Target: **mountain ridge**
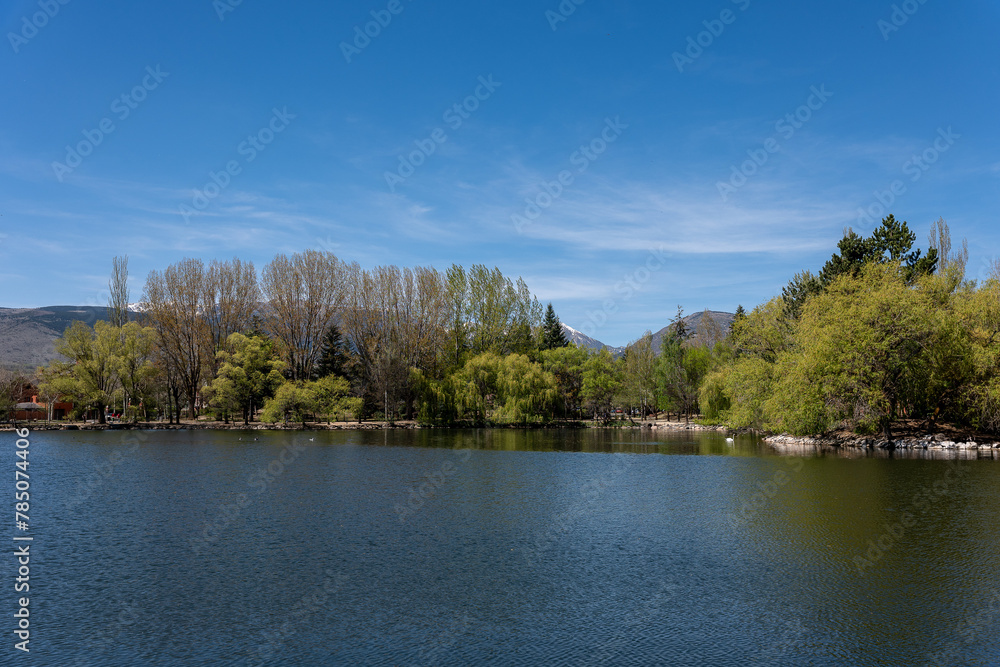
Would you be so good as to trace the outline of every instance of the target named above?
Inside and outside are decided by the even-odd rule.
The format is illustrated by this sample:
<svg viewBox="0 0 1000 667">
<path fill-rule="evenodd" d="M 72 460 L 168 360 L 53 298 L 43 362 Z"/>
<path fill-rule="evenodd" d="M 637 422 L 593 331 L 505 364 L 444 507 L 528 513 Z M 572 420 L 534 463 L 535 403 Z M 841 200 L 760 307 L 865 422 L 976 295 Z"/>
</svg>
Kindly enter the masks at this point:
<svg viewBox="0 0 1000 667">
<path fill-rule="evenodd" d="M 107 308 L 103 306 L 64 306 L 33 308 L 0 308 L 0 367 L 21 370 L 33 371 L 39 366 L 44 366 L 59 358 L 54 346 L 55 342 L 74 321 L 82 321 L 92 327 L 97 321 L 108 321 Z M 734 314 L 719 311 L 699 311 L 683 318 L 690 332 L 696 337 L 699 333 L 705 312 L 709 313 L 712 320 L 723 333 L 727 333 Z M 608 349 L 615 357 L 625 352 L 626 346 L 610 346 L 563 323 L 563 330 L 568 340 L 584 348 L 594 350 Z M 653 335 L 654 350 L 659 351 L 662 339 L 671 325 L 667 324 Z M 138 314 L 134 305 L 130 304 L 133 313 Z"/>
</svg>

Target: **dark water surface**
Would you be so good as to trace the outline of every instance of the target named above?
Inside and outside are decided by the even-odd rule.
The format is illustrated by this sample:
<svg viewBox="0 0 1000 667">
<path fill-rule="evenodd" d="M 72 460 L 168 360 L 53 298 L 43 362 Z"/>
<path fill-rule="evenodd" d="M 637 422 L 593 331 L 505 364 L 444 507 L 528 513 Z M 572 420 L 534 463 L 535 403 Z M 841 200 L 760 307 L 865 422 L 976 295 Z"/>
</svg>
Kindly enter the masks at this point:
<svg viewBox="0 0 1000 667">
<path fill-rule="evenodd" d="M 31 434 L 31 654 L 13 650 L 15 558 L 2 558 L 5 645 L 0 648 L 0 664 L 49 665 L 837 665 L 1000 664 L 1000 462 L 779 456 L 750 438 L 729 445 L 716 433 L 449 431 L 328 432 L 314 433 L 177 431 Z M 2 433 L 6 480 L 14 477 L 14 435 Z M 6 482 L 8 506 L 13 514 L 13 481 Z"/>
</svg>

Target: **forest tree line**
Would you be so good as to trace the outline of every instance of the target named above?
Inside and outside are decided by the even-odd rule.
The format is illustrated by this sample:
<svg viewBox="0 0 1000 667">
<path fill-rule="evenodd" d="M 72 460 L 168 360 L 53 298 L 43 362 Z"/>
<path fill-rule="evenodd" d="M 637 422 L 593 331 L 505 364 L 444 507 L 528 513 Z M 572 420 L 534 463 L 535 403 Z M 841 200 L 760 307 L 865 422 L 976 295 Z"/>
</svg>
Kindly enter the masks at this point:
<svg viewBox="0 0 1000 667">
<path fill-rule="evenodd" d="M 116 258 L 110 286 L 109 320 L 90 327 L 76 322 L 57 344 L 66 359 L 38 371 L 41 398 L 65 397 L 102 418 L 109 405 L 126 405 L 132 419 L 148 419 L 152 408 L 172 421 L 208 415 L 229 422 L 413 418 L 432 424 L 536 424 L 558 419 L 634 419 L 666 412 L 734 428 L 816 434 L 840 426 L 888 436 L 898 418 L 950 422 L 1000 432 L 1000 284 L 997 273 L 981 283 L 965 279 L 966 249 L 953 253 L 947 223 L 935 222 L 926 252 L 912 248 L 917 236 L 890 214 L 868 239 L 848 230 L 820 273 L 799 272 L 779 296 L 747 313 L 740 307 L 728 332 L 705 316 L 697 333 L 689 331 L 680 308 L 657 350 L 648 331 L 617 357 L 568 344 L 551 303 L 545 310 L 523 282 L 481 265 L 448 269 L 380 267 L 367 271 L 318 250 L 278 256 L 258 274 L 251 262 L 185 260 L 148 275 L 138 317 L 128 312 L 127 260 Z"/>
</svg>

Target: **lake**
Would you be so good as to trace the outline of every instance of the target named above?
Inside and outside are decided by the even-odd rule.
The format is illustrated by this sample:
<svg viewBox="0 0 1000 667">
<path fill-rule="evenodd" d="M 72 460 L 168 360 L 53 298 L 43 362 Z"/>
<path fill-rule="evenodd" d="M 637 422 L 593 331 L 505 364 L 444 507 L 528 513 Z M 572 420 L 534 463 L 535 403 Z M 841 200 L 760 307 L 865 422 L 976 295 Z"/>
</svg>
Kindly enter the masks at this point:
<svg viewBox="0 0 1000 667">
<path fill-rule="evenodd" d="M 731 445 L 713 432 L 396 430 L 355 432 L 181 431 L 31 433 L 31 655 L 23 665 L 839 665 L 1000 664 L 1000 461 L 826 455 L 781 456 L 748 436 Z M 15 558 L 3 558 L 5 614 L 15 610 Z M 14 478 L 14 434 L 1 433 L 9 477 Z M 9 628 L 2 656 L 16 654 Z"/>
</svg>

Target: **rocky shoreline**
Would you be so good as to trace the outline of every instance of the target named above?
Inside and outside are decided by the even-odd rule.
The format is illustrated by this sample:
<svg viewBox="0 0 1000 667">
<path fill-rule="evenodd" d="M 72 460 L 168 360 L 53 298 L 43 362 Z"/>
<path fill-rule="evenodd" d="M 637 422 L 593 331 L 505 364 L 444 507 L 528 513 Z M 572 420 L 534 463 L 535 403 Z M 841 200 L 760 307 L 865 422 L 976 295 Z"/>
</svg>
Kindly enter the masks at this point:
<svg viewBox="0 0 1000 667">
<path fill-rule="evenodd" d="M 803 446 L 860 449 L 903 450 L 936 450 L 940 451 L 955 450 L 1000 450 L 1000 442 L 991 441 L 987 438 L 980 438 L 981 442 L 973 440 L 951 440 L 948 436 L 941 434 L 899 438 L 890 440 L 869 436 L 830 436 L 806 437 L 784 434 L 765 437 L 763 442 L 776 447 Z"/>
</svg>

